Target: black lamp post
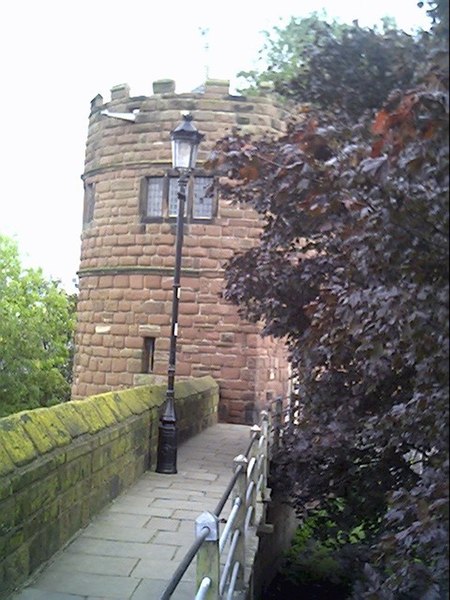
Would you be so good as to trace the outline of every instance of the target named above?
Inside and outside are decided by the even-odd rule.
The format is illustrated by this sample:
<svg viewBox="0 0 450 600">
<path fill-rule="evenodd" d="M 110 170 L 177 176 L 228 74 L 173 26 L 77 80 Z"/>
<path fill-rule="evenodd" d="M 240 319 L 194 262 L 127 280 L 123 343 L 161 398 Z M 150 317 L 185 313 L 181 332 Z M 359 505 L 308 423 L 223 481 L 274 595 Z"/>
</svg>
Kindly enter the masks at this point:
<svg viewBox="0 0 450 600">
<path fill-rule="evenodd" d="M 168 382 L 165 402 L 159 426 L 159 435 L 156 472 L 166 474 L 175 474 L 177 470 L 177 435 L 174 390 L 178 326 L 178 314 L 180 294 L 180 282 L 184 225 L 184 217 L 186 197 L 186 189 L 189 177 L 195 167 L 198 149 L 200 142 L 204 136 L 195 127 L 192 123 L 192 115 L 183 115 L 183 121 L 171 132 L 172 148 L 172 166 L 179 172 L 178 187 L 178 207 L 176 233 L 176 243 L 173 288 L 171 333 L 170 342 L 168 373 Z"/>
</svg>

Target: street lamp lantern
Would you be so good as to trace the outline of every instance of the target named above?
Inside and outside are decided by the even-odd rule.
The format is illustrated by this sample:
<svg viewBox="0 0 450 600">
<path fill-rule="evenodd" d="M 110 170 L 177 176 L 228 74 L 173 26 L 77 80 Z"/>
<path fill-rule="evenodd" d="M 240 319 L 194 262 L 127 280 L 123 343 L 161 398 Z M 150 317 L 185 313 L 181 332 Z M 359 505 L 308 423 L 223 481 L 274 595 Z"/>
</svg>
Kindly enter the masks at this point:
<svg viewBox="0 0 450 600">
<path fill-rule="evenodd" d="M 192 123 L 192 114 L 185 114 L 181 123 L 171 132 L 172 148 L 172 164 L 174 169 L 183 170 L 193 170 L 195 167 L 199 145 L 204 136 L 196 128 Z"/>
<path fill-rule="evenodd" d="M 160 420 L 156 470 L 158 473 L 173 474 L 177 473 L 177 432 L 174 390 L 178 327 L 178 314 L 180 295 L 180 284 L 182 253 L 184 229 L 184 217 L 187 185 L 190 174 L 195 167 L 199 144 L 205 135 L 199 133 L 192 123 L 192 118 L 191 114 L 184 114 L 182 122 L 171 132 L 172 148 L 172 160 L 173 168 L 178 170 L 180 175 L 178 181 L 178 206 L 176 232 L 175 262 L 173 283 L 172 314 L 168 372 L 168 381 L 165 402 Z"/>
</svg>

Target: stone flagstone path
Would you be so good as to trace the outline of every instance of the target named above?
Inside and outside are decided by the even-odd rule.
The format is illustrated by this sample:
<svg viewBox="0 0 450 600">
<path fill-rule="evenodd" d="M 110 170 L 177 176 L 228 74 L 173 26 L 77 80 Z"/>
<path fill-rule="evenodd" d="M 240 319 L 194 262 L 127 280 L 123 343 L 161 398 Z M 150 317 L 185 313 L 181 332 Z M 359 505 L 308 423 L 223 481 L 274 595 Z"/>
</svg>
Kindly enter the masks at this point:
<svg viewBox="0 0 450 600">
<path fill-rule="evenodd" d="M 11 596 L 9 600 L 159 600 L 161 593 L 194 539 L 194 521 L 201 512 L 214 510 L 232 475 L 233 459 L 236 455 L 245 453 L 250 439 L 250 427 L 241 425 L 217 424 L 181 445 L 178 451 L 178 473 L 173 476 L 147 472 L 131 488 L 116 499 L 105 509 L 61 551 L 22 589 Z M 195 564 L 185 574 L 178 589 L 172 596 L 173 600 L 194 600 Z"/>
</svg>

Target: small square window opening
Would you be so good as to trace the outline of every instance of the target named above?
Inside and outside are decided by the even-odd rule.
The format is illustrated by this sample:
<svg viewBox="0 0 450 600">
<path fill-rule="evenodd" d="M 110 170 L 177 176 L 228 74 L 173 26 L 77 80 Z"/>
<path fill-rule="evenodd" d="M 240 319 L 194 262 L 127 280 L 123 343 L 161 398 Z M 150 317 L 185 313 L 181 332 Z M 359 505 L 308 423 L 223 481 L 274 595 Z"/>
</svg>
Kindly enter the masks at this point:
<svg viewBox="0 0 450 600">
<path fill-rule="evenodd" d="M 142 360 L 142 373 L 153 373 L 154 369 L 155 343 L 156 341 L 154 337 L 145 337 L 143 341 L 144 341 L 143 353 Z"/>
</svg>

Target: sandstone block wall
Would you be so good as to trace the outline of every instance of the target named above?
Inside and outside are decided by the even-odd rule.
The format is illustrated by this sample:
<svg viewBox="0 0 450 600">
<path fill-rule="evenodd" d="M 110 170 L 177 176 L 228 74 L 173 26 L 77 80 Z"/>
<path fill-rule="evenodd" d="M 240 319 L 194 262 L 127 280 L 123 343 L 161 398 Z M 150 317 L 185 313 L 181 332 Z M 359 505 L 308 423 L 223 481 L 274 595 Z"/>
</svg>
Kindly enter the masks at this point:
<svg viewBox="0 0 450 600">
<path fill-rule="evenodd" d="M 181 121 L 181 111 L 191 111 L 196 127 L 206 135 L 199 152 L 200 173 L 214 143 L 236 127 L 251 134 L 282 133 L 284 125 L 284 111 L 274 103 L 270 96 L 253 98 L 229 95 L 228 82 L 208 80 L 202 90 L 186 94 L 176 94 L 174 81 L 154 82 L 153 96 L 130 97 L 127 85 L 115 86 L 111 91 L 111 101 L 106 103 L 98 95 L 92 102 L 83 179 L 93 192 L 92 219 L 85 225 L 82 235 L 73 394 L 74 399 L 143 382 L 144 337 L 155 339 L 154 366 L 144 381 L 161 381 L 167 370 L 170 328 L 175 235 L 174 221 L 145 222 L 142 217 L 143 190 L 146 177 L 167 175 L 171 167 L 170 132 Z M 257 243 L 261 225 L 255 211 L 217 198 L 217 215 L 210 221 L 185 223 L 176 377 L 194 377 L 211 374 L 220 384 L 220 419 L 233 422 L 253 422 L 256 409 L 263 407 L 266 393 L 287 394 L 288 372 L 283 343 L 261 338 L 259 326 L 242 321 L 235 308 L 222 299 L 224 265 L 233 253 L 248 249 Z M 105 116 L 105 112 L 135 114 L 135 123 Z"/>
<path fill-rule="evenodd" d="M 142 387 L 109 393 L 41 409 L 26 411 L 0 419 L 0 598 L 6 598 L 13 588 L 24 581 L 59 549 L 103 507 L 137 479 L 146 469 L 155 467 L 160 407 L 165 400 L 165 386 Z M 196 379 L 176 384 L 177 423 L 180 441 L 217 422 L 218 386 L 211 377 Z"/>
</svg>

